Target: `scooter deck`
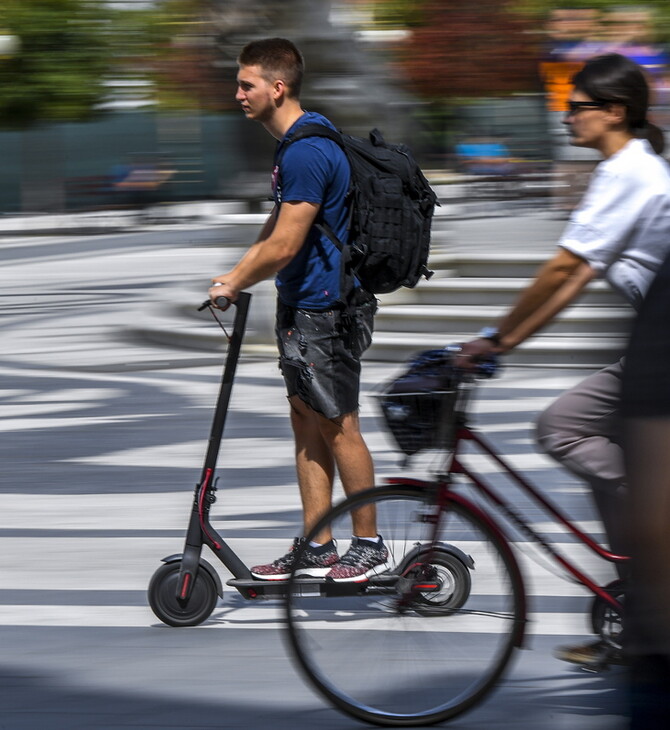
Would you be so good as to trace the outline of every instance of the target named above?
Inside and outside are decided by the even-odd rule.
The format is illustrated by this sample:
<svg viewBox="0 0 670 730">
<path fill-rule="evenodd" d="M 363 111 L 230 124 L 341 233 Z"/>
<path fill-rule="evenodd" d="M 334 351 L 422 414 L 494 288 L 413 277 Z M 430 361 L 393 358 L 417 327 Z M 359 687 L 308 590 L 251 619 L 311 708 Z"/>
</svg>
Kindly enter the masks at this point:
<svg viewBox="0 0 670 730">
<path fill-rule="evenodd" d="M 394 574 L 384 574 L 375 576 L 366 581 L 337 583 L 331 580 L 309 577 L 299 578 L 294 584 L 294 590 L 302 595 L 329 596 L 351 596 L 369 592 L 390 591 L 396 586 L 399 577 Z M 232 578 L 225 584 L 236 589 L 245 595 L 256 594 L 249 597 L 281 597 L 287 594 L 289 580 L 272 580 L 238 579 Z"/>
</svg>

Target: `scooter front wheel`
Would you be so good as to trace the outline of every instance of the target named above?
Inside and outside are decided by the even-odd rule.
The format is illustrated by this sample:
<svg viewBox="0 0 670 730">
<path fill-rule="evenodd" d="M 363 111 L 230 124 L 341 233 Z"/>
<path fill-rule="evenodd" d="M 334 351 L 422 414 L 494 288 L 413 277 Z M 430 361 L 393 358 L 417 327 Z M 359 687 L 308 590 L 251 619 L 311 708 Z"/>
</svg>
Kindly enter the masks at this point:
<svg viewBox="0 0 670 730">
<path fill-rule="evenodd" d="M 148 590 L 148 597 L 149 603 L 154 613 L 162 622 L 175 627 L 195 626 L 205 621 L 212 613 L 216 605 L 218 596 L 215 582 L 206 570 L 199 569 L 189 599 L 185 602 L 177 599 L 177 588 L 181 564 L 180 562 L 166 563 L 158 568 L 152 577 Z"/>
</svg>

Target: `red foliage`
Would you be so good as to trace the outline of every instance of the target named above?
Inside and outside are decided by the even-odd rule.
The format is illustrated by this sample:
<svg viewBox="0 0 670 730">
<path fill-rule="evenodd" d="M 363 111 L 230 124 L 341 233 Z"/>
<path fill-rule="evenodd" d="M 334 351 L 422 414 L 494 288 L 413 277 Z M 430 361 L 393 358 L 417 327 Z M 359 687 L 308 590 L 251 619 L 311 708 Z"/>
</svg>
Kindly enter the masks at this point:
<svg viewBox="0 0 670 730">
<path fill-rule="evenodd" d="M 534 91 L 539 89 L 538 70 L 539 53 L 538 37 L 529 21 L 510 10 L 507 0 L 484 0 L 468 4 L 465 0 L 423 0 L 425 25 L 414 29 L 411 37 L 401 48 L 402 67 L 414 87 L 421 95 L 431 98 L 492 96 L 525 91 Z"/>
<path fill-rule="evenodd" d="M 236 89 L 235 72 L 228 68 L 221 69 L 216 66 L 217 55 L 213 49 L 204 44 L 194 44 L 181 46 L 171 46 L 157 59 L 153 60 L 152 65 L 161 88 L 198 104 L 201 109 L 211 111 L 222 111 L 239 108 L 234 99 Z"/>
</svg>

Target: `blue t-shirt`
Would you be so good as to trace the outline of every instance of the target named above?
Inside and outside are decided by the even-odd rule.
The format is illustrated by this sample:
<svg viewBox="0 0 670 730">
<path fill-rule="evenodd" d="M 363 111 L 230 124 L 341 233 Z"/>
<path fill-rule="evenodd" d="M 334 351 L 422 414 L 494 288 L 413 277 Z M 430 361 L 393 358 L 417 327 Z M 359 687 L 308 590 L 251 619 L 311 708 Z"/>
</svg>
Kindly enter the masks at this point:
<svg viewBox="0 0 670 730">
<path fill-rule="evenodd" d="M 275 168 L 273 175 L 273 195 L 277 206 L 282 202 L 307 202 L 321 204 L 317 220 L 324 221 L 344 245 L 348 242 L 348 209 L 344 200 L 349 187 L 350 169 L 346 156 L 338 144 L 326 138 L 309 137 L 288 145 L 282 158 L 280 172 Z M 336 246 L 313 225 L 299 253 L 275 276 L 279 299 L 288 306 L 311 309 L 327 309 L 340 298 L 340 253 Z M 317 123 L 334 128 L 326 118 L 317 113 L 305 112 L 289 129 L 286 136 L 291 135 L 300 125 Z M 278 174 L 280 178 L 280 191 L 277 185 Z"/>
</svg>

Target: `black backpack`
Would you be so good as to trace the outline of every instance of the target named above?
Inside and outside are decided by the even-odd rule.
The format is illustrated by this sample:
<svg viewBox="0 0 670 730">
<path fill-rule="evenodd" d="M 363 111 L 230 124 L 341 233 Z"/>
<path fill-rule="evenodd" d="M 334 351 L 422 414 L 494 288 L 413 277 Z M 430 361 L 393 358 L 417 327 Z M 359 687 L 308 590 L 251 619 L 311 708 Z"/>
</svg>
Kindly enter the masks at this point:
<svg viewBox="0 0 670 730">
<path fill-rule="evenodd" d="M 343 134 L 321 124 L 306 124 L 299 127 L 283 144 L 275 163 L 279 167 L 282 156 L 288 145 L 298 140 L 316 136 L 331 139 L 342 147 L 348 159 L 351 170 L 351 181 L 348 193 L 349 217 L 349 246 L 344 246 L 325 222 L 317 221 L 316 225 L 342 253 L 342 292 L 350 291 L 354 275 L 364 289 L 374 294 L 389 293 L 401 287 L 414 287 L 422 276 L 429 278 L 433 273 L 427 267 L 430 243 L 431 222 L 437 198 L 408 148 L 401 144 L 387 144 L 378 129 L 371 130 L 368 140 Z"/>
</svg>

